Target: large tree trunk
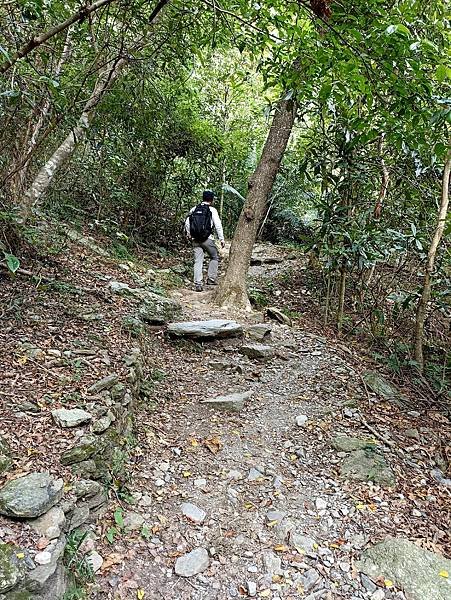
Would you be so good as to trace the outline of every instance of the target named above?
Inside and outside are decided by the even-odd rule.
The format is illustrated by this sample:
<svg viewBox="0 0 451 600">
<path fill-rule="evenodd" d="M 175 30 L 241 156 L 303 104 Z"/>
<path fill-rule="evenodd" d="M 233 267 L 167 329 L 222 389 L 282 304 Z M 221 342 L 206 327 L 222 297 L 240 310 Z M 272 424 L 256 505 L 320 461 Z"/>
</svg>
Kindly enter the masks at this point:
<svg viewBox="0 0 451 600">
<path fill-rule="evenodd" d="M 427 308 L 431 294 L 431 283 L 437 249 L 443 235 L 449 203 L 449 184 L 451 169 L 451 153 L 449 153 L 446 160 L 443 173 L 441 201 L 439 209 L 437 223 L 428 253 L 422 293 L 421 297 L 418 302 L 416 317 L 416 321 L 414 343 L 414 354 L 415 360 L 418 364 L 420 371 L 424 370 L 423 340 L 424 338 L 424 325 L 426 318 Z"/>
<path fill-rule="evenodd" d="M 231 247 L 228 268 L 215 296 L 215 302 L 225 307 L 230 306 L 251 309 L 247 293 L 246 282 L 253 247 L 259 226 L 264 216 L 268 198 L 271 191 L 292 130 L 295 118 L 296 106 L 292 100 L 280 100 L 277 107 L 268 136 L 263 149 L 262 155 L 255 171 L 249 181 L 247 198 L 240 215 Z"/>
<path fill-rule="evenodd" d="M 34 207 L 48 188 L 56 172 L 72 154 L 77 145 L 85 138 L 97 106 L 100 101 L 108 89 L 118 77 L 128 61 L 124 58 L 120 58 L 108 69 L 104 71 L 99 75 L 92 93 L 85 105 L 82 113 L 76 125 L 39 171 L 23 197 L 19 208 L 22 222 L 25 222 L 30 216 Z"/>
</svg>

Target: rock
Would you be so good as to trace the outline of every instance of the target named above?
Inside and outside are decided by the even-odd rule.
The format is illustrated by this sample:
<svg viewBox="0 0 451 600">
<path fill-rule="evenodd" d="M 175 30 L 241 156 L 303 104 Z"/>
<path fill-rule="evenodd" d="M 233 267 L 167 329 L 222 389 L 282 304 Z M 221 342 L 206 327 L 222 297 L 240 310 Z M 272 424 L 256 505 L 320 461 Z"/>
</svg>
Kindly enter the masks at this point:
<svg viewBox="0 0 451 600">
<path fill-rule="evenodd" d="M 311 538 L 295 531 L 289 531 L 289 541 L 290 545 L 294 547 L 298 552 L 303 553 L 315 553 L 318 547 L 315 541 Z"/>
<path fill-rule="evenodd" d="M 373 593 L 377 590 L 377 586 L 376 585 L 368 576 L 363 573 L 361 573 L 360 578 L 361 576 L 361 581 L 363 586 L 369 593 Z"/>
<path fill-rule="evenodd" d="M 63 494 L 63 479 L 54 480 L 47 472 L 40 473 L 35 472 L 28 475 L 10 481 L 3 486 L 0 490 L 0 514 L 14 517 L 31 518 L 40 516 L 47 511 L 59 501 Z"/>
<path fill-rule="evenodd" d="M 239 351 L 242 354 L 251 358 L 263 360 L 267 360 L 273 357 L 275 353 L 273 348 L 271 346 L 260 344 L 255 343 L 253 344 L 246 344 L 242 345 Z"/>
<path fill-rule="evenodd" d="M 221 410 L 240 411 L 244 406 L 244 402 L 252 396 L 253 392 L 248 390 L 247 392 L 235 393 L 224 396 L 220 396 L 206 400 L 201 401 L 201 404 L 204 404 L 213 408 L 223 409 Z"/>
<path fill-rule="evenodd" d="M 126 331 L 130 333 L 134 337 L 138 337 L 143 334 L 145 330 L 145 326 L 142 320 L 138 318 L 131 315 L 125 315 L 122 319 L 122 328 Z"/>
<path fill-rule="evenodd" d="M 320 579 L 319 573 L 314 569 L 310 567 L 303 575 L 301 579 L 302 584 L 305 592 L 309 592 L 317 584 Z"/>
<path fill-rule="evenodd" d="M 92 420 L 92 414 L 84 410 L 76 408 L 74 409 L 69 409 L 61 408 L 59 409 L 52 410 L 52 416 L 55 422 L 61 427 L 66 428 L 70 428 L 75 427 L 88 422 Z"/>
<path fill-rule="evenodd" d="M 119 380 L 118 374 L 111 374 L 106 376 L 89 387 L 88 392 L 92 394 L 98 393 L 104 390 L 107 390 L 114 386 Z"/>
<path fill-rule="evenodd" d="M 257 594 L 257 587 L 255 582 L 249 581 L 248 581 L 246 585 L 247 585 L 247 589 L 249 597 L 255 597 Z"/>
<path fill-rule="evenodd" d="M 37 553 L 34 558 L 34 562 L 40 565 L 46 565 L 50 563 L 52 559 L 52 557 L 51 553 L 46 551 L 42 551 L 42 552 Z"/>
<path fill-rule="evenodd" d="M 12 466 L 13 462 L 11 456 L 11 451 L 6 441 L 0 436 L 0 475 L 4 473 Z"/>
<path fill-rule="evenodd" d="M 191 503 L 183 503 L 181 506 L 182 513 L 187 519 L 196 524 L 200 524 L 205 520 L 206 516 L 206 512 L 195 505 Z"/>
<path fill-rule="evenodd" d="M 21 554 L 21 550 L 17 547 L 11 544 L 6 544 L 0 543 L 0 594 L 7 592 L 13 588 L 24 579 L 26 568 L 25 561 L 19 557 Z"/>
<path fill-rule="evenodd" d="M 76 507 L 70 514 L 68 531 L 72 531 L 77 528 L 86 523 L 89 519 L 90 515 L 90 511 L 89 507 L 85 505 L 81 505 Z"/>
<path fill-rule="evenodd" d="M 267 521 L 273 523 L 282 521 L 286 515 L 286 512 L 274 510 L 269 510 L 266 516 Z"/>
<path fill-rule="evenodd" d="M 302 427 L 306 424 L 308 420 L 308 416 L 306 415 L 298 415 L 296 418 L 296 422 L 297 426 Z"/>
<path fill-rule="evenodd" d="M 371 450 L 367 449 L 354 451 L 345 459 L 341 468 L 341 472 L 342 476 L 359 481 L 372 481 L 381 485 L 394 486 L 396 482 L 394 474 L 382 456 Z"/>
<path fill-rule="evenodd" d="M 440 555 L 421 548 L 408 540 L 400 538 L 392 538 L 377 544 L 364 552 L 361 561 L 357 564 L 357 568 L 372 579 L 376 580 L 380 577 L 392 580 L 395 585 L 403 589 L 411 600 L 449 600 L 451 596 L 451 578 L 441 576 L 440 573 L 451 573 L 451 560 L 447 559 Z"/>
<path fill-rule="evenodd" d="M 140 514 L 136 512 L 132 511 L 128 511 L 124 518 L 124 526 L 127 530 L 132 531 L 140 530 L 145 521 L 144 517 Z"/>
<path fill-rule="evenodd" d="M 153 504 L 153 500 L 151 496 L 147 494 L 144 494 L 139 501 L 139 505 L 144 508 L 148 508 L 152 506 Z"/>
<path fill-rule="evenodd" d="M 419 429 L 413 428 L 411 429 L 409 429 L 405 430 L 405 436 L 409 438 L 419 440 L 420 438 L 420 434 L 418 430 Z"/>
<path fill-rule="evenodd" d="M 242 335 L 243 331 L 243 327 L 234 321 L 228 320 L 216 320 L 169 323 L 168 327 L 168 333 L 174 337 L 201 338 L 217 338 L 234 337 Z"/>
<path fill-rule="evenodd" d="M 385 598 L 385 592 L 381 589 L 377 589 L 371 596 L 371 600 L 384 600 Z"/>
<path fill-rule="evenodd" d="M 45 564 L 40 564 L 28 573 L 27 589 L 33 592 L 33 599 L 40 600 L 50 600 L 63 597 L 66 581 L 64 570 L 62 567 L 62 559 L 66 543 L 66 537 L 62 534 L 59 539 L 54 541 L 52 546 L 48 546 L 45 552 L 39 553 L 43 555 L 42 559 Z M 47 554 L 51 555 L 49 561 Z"/>
<path fill-rule="evenodd" d="M 66 524 L 66 518 L 64 512 L 60 507 L 54 506 L 47 512 L 37 519 L 30 521 L 30 525 L 40 536 L 48 539 L 49 540 L 55 539 L 59 537 Z"/>
<path fill-rule="evenodd" d="M 175 564 L 175 573 L 180 576 L 187 577 L 193 576 L 202 572 L 208 568 L 210 563 L 207 550 L 203 548 L 197 548 L 178 558 Z"/>
<path fill-rule="evenodd" d="M 275 307 L 268 307 L 266 311 L 267 316 L 283 324 L 285 324 L 291 327 L 292 326 L 292 322 L 290 318 L 281 311 Z"/>
<path fill-rule="evenodd" d="M 266 573 L 272 575 L 276 575 L 280 574 L 281 570 L 281 559 L 273 552 L 269 550 L 264 551 L 262 556 L 265 569 Z"/>
<path fill-rule="evenodd" d="M 72 448 L 65 451 L 61 456 L 61 463 L 64 465 L 69 465 L 86 461 L 96 454 L 101 448 L 98 446 L 96 437 L 91 435 L 87 435 L 82 437 L 77 445 Z"/>
<path fill-rule="evenodd" d="M 270 326 L 264 323 L 256 324 L 250 326 L 246 328 L 246 335 L 252 339 L 258 341 L 262 341 L 267 340 L 271 337 L 272 329 Z"/>
<path fill-rule="evenodd" d="M 331 443 L 334 449 L 338 451 L 351 452 L 357 450 L 373 449 L 376 447 L 376 443 L 374 441 L 366 440 L 358 438 L 340 435 L 333 438 Z"/>
<path fill-rule="evenodd" d="M 177 301 L 151 292 L 147 292 L 144 300 L 140 306 L 138 312 L 139 318 L 143 321 L 151 325 L 163 325 L 175 317 L 181 311 L 181 306 Z"/>
<path fill-rule="evenodd" d="M 94 425 L 93 423 L 92 431 L 97 434 L 103 433 L 105 431 L 109 428 L 112 422 L 112 418 L 108 415 L 104 415 L 106 416 L 101 417 L 95 421 Z"/>
<path fill-rule="evenodd" d="M 88 554 L 86 556 L 87 561 L 90 565 L 94 573 L 98 572 L 102 566 L 104 561 L 102 557 L 97 551 L 93 550 Z"/>
<path fill-rule="evenodd" d="M 327 501 L 322 498 L 317 498 L 315 502 L 315 503 L 317 510 L 324 510 L 326 509 L 328 504 Z"/>
<path fill-rule="evenodd" d="M 83 478 L 95 478 L 100 477 L 101 473 L 100 473 L 95 461 L 91 459 L 84 461 L 72 465 L 71 469 L 74 474 L 79 476 Z"/>
<path fill-rule="evenodd" d="M 398 389 L 390 383 L 378 373 L 374 371 L 368 371 L 363 375 L 363 379 L 366 385 L 375 393 L 381 396 L 385 399 L 393 402 L 399 405 L 403 405 L 405 403 L 405 399 Z"/>
<path fill-rule="evenodd" d="M 247 480 L 251 482 L 257 481 L 263 478 L 264 476 L 265 475 L 258 470 L 259 469 L 251 468 L 248 475 Z"/>
</svg>

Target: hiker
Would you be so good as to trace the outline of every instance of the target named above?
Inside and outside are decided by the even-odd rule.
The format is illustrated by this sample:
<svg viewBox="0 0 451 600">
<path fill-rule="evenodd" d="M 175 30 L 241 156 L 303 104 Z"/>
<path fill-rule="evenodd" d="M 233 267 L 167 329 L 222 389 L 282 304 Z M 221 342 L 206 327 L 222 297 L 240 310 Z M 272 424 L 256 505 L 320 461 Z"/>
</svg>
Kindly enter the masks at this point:
<svg viewBox="0 0 451 600">
<path fill-rule="evenodd" d="M 194 279 L 195 289 L 198 293 L 203 291 L 203 270 L 204 252 L 208 253 L 210 260 L 207 276 L 207 285 L 216 285 L 217 281 L 219 261 L 219 257 L 218 250 L 213 235 L 213 229 L 215 230 L 220 242 L 222 249 L 225 245 L 222 225 L 217 210 L 212 206 L 215 196 L 214 192 L 206 189 L 203 193 L 202 203 L 192 208 L 185 222 L 185 230 L 193 245 L 194 257 Z"/>
</svg>

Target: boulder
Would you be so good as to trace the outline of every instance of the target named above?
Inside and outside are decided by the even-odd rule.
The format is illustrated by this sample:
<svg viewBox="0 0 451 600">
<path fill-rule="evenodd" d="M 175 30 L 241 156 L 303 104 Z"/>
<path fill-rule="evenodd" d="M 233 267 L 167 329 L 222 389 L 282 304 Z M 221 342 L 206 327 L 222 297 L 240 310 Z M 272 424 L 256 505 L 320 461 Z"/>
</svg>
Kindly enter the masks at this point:
<svg viewBox="0 0 451 600">
<path fill-rule="evenodd" d="M 61 456 L 61 463 L 64 465 L 69 465 L 86 461 L 96 454 L 100 449 L 98 443 L 98 438 L 92 435 L 87 435 L 82 437 L 76 446 L 65 451 Z"/>
<path fill-rule="evenodd" d="M 366 385 L 376 394 L 387 400 L 399 405 L 405 405 L 406 400 L 399 390 L 378 373 L 374 371 L 368 371 L 363 375 L 363 379 Z"/>
<path fill-rule="evenodd" d="M 399 538 L 392 538 L 379 543 L 364 552 L 361 560 L 357 565 L 358 569 L 375 581 L 380 577 L 391 580 L 397 586 L 403 589 L 411 600 L 449 600 L 451 596 L 451 561 L 438 554 L 428 551 L 405 539 Z"/>
<path fill-rule="evenodd" d="M 262 341 L 267 340 L 271 337 L 272 329 L 270 326 L 264 323 L 256 324 L 247 327 L 246 331 L 246 335 L 251 338 L 257 341 Z"/>
<path fill-rule="evenodd" d="M 275 307 L 268 307 L 266 311 L 266 313 L 268 317 L 277 321 L 283 324 L 285 324 L 291 327 L 292 323 L 291 319 L 280 310 Z"/>
<path fill-rule="evenodd" d="M 374 441 L 340 435 L 333 438 L 331 442 L 332 445 L 335 450 L 343 452 L 351 452 L 357 450 L 373 449 L 376 447 L 376 443 Z"/>
<path fill-rule="evenodd" d="M 80 425 L 88 422 L 92 420 L 92 414 L 84 410 L 76 408 L 74 409 L 69 409 L 62 408 L 58 409 L 52 410 L 52 416 L 55 422 L 60 426 L 64 428 L 69 428 L 76 427 Z"/>
<path fill-rule="evenodd" d="M 209 567 L 209 558 L 207 550 L 203 548 L 197 548 L 178 558 L 175 564 L 175 573 L 180 576 L 185 577 L 190 577 L 200 573 Z"/>
<path fill-rule="evenodd" d="M 122 325 L 123 329 L 129 333 L 134 337 L 138 337 L 143 334 L 145 330 L 145 326 L 142 320 L 131 315 L 125 315 L 122 319 Z"/>
<path fill-rule="evenodd" d="M 8 482 L 0 489 L 0 514 L 13 517 L 30 518 L 37 517 L 46 512 L 60 500 L 63 494 L 63 480 L 59 479 L 55 480 L 46 472 L 41 473 L 35 472 Z"/>
<path fill-rule="evenodd" d="M 138 310 L 138 315 L 141 320 L 151 325 L 161 325 L 165 324 L 176 316 L 180 312 L 181 308 L 180 304 L 174 300 L 151 292 L 147 292 L 147 297 L 141 304 Z"/>
<path fill-rule="evenodd" d="M 242 345 L 239 351 L 242 354 L 251 358 L 263 360 L 267 360 L 273 357 L 275 353 L 273 348 L 271 346 L 260 344 L 255 343 L 253 344 L 246 344 Z"/>
<path fill-rule="evenodd" d="M 66 524 L 66 519 L 64 511 L 60 507 L 54 506 L 47 512 L 37 519 L 30 521 L 30 525 L 40 536 L 51 540 L 59 537 Z"/>
<path fill-rule="evenodd" d="M 213 320 L 201 321 L 182 322 L 170 323 L 168 326 L 168 334 L 174 337 L 199 338 L 217 338 L 234 337 L 242 335 L 243 331 L 243 327 L 234 321 L 214 319 Z"/>
<path fill-rule="evenodd" d="M 20 549 L 10 544 L 0 543 L 0 595 L 12 589 L 20 582 L 24 579 L 26 568 L 24 559 L 20 558 L 23 554 Z"/>
<path fill-rule="evenodd" d="M 347 458 L 345 459 L 341 468 L 341 475 L 347 478 L 359 481 L 372 481 L 378 484 L 389 486 L 394 486 L 396 482 L 393 472 L 387 464 L 383 456 L 370 449 L 358 450 L 351 452 Z"/>
<path fill-rule="evenodd" d="M 201 401 L 201 404 L 204 404 L 213 408 L 232 411 L 239 411 L 243 409 L 245 400 L 249 399 L 252 395 L 253 391 L 246 391 L 248 392 L 234 393 L 229 395 L 221 396 Z"/>
</svg>

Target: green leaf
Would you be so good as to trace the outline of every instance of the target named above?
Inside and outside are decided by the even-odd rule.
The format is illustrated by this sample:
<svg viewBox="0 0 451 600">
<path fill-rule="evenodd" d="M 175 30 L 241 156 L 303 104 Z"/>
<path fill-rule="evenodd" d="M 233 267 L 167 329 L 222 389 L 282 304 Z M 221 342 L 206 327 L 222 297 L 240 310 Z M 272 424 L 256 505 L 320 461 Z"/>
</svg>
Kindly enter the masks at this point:
<svg viewBox="0 0 451 600">
<path fill-rule="evenodd" d="M 114 515 L 114 519 L 116 524 L 121 528 L 124 526 L 124 522 L 123 517 L 122 510 L 123 509 L 119 508 L 115 510 Z"/>
<path fill-rule="evenodd" d="M 445 65 L 442 64 L 437 66 L 436 71 L 436 76 L 437 80 L 441 83 L 451 76 L 451 69 Z"/>
<path fill-rule="evenodd" d="M 12 273 L 14 273 L 18 270 L 20 266 L 20 262 L 18 258 L 15 255 L 4 253 L 5 261 L 8 268 Z"/>
<path fill-rule="evenodd" d="M 107 530 L 106 534 L 106 538 L 111 545 L 114 541 L 115 536 L 117 532 L 116 528 L 112 527 L 111 527 Z"/>
</svg>

